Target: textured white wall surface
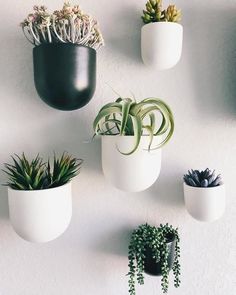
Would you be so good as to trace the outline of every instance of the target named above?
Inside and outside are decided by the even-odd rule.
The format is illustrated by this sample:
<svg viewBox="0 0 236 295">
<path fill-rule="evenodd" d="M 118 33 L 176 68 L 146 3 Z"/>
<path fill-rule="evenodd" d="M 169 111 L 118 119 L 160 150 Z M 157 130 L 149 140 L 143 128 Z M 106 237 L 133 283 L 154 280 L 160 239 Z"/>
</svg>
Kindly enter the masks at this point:
<svg viewBox="0 0 236 295">
<path fill-rule="evenodd" d="M 71 112 L 64 112 L 52 109 L 39 99 L 33 84 L 32 47 L 23 36 L 19 24 L 35 4 L 45 4 L 51 9 L 56 9 L 62 5 L 62 1 L 56 0 L 34 1 L 0 0 L 0 34 L 1 38 L 0 53 L 0 164 L 10 160 L 10 154 L 25 152 L 30 155 L 40 153 L 45 156 L 52 155 L 54 150 L 58 152 L 67 151 L 85 160 L 82 172 L 73 185 L 73 217 L 70 227 L 63 236 L 47 244 L 31 244 L 19 238 L 14 232 L 9 223 L 6 187 L 0 187 L 0 295 L 76 295 L 80 294 L 115 295 L 128 294 L 127 279 L 127 251 L 131 231 L 140 224 L 146 222 L 156 225 L 167 222 L 179 227 L 181 238 L 182 285 L 178 290 L 171 285 L 169 294 L 194 295 L 233 295 L 236 291 L 236 230 L 236 193 L 235 189 L 236 165 L 236 1 L 175 0 L 176 4 L 183 10 L 184 42 L 182 59 L 176 67 L 164 72 L 158 72 L 143 66 L 140 55 L 140 31 L 142 23 L 139 17 L 146 0 L 80 0 L 81 7 L 99 20 L 106 44 L 98 53 L 98 77 L 96 94 L 91 102 L 83 109 Z M 124 96 L 129 96 L 132 91 L 138 100 L 151 96 L 161 97 L 170 104 L 175 115 L 176 130 L 172 140 L 163 150 L 163 166 L 159 180 L 147 191 L 135 194 L 121 192 L 110 186 L 102 175 L 100 157 L 100 140 L 85 144 L 92 134 L 92 121 L 101 105 L 116 98 L 108 84 Z M 206 224 L 195 221 L 186 212 L 183 201 L 182 176 L 188 168 L 206 168 L 215 168 L 223 175 L 227 189 L 227 209 L 223 218 L 211 224 Z M 146 276 L 145 285 L 137 288 L 137 294 L 161 294 L 159 279 Z M 1 184 L 5 180 L 1 173 Z"/>
</svg>

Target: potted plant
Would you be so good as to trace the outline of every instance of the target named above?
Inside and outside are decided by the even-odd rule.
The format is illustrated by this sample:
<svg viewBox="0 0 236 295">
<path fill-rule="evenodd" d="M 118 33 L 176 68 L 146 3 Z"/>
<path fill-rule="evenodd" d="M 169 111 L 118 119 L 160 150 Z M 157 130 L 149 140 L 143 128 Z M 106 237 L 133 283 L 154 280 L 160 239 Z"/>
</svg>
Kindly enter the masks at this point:
<svg viewBox="0 0 236 295">
<path fill-rule="evenodd" d="M 156 98 L 147 98 L 139 102 L 137 102 L 129 98 L 118 98 L 115 102 L 109 103 L 102 107 L 95 119 L 93 125 L 95 135 L 101 135 L 102 139 L 102 166 L 105 177 L 116 187 L 124 191 L 133 192 L 143 191 L 149 187 L 155 182 L 159 175 L 161 166 L 161 147 L 167 143 L 173 134 L 174 128 L 174 120 L 171 110 L 165 102 Z"/>
<path fill-rule="evenodd" d="M 103 39 L 98 27 L 97 21 L 82 11 L 79 6 L 71 6 L 67 1 L 61 10 L 57 10 L 50 14 L 47 10 L 45 6 L 34 6 L 34 11 L 20 24 L 26 37 L 34 46 L 33 52 L 34 70 L 34 79 L 37 92 L 44 102 L 53 107 L 62 110 L 74 110 L 82 107 L 88 103 L 94 93 L 96 85 L 96 52 L 103 44 Z"/>
<path fill-rule="evenodd" d="M 178 10 L 175 5 L 169 5 L 167 9 L 162 10 L 162 0 L 148 0 L 146 4 L 146 8 L 143 12 L 142 19 L 145 25 L 142 27 L 141 38 L 141 51 L 142 57 L 144 64 L 154 67 L 159 70 L 165 70 L 173 67 L 177 64 L 181 57 L 182 50 L 183 34 L 183 27 L 178 23 L 181 18 L 181 10 Z"/>
<path fill-rule="evenodd" d="M 26 240 L 33 242 L 47 242 L 56 238 L 64 232 L 70 223 L 72 212 L 71 183 L 71 179 L 79 173 L 82 161 L 72 157 L 65 153 L 58 159 L 54 154 L 54 159 L 52 165 L 50 162 L 44 163 L 42 158 L 38 155 L 30 162 L 23 153 L 21 157 L 17 155 L 12 157 L 13 164 L 5 164 L 5 172 L 8 177 L 7 185 L 8 189 L 9 214 L 12 225 L 17 234 Z"/>
<path fill-rule="evenodd" d="M 151 226 L 147 224 L 142 224 L 132 234 L 132 235 L 129 247 L 129 254 L 128 258 L 129 262 L 128 267 L 129 265 L 129 295 L 136 295 L 135 284 L 135 277 L 139 285 L 144 285 L 144 272 L 154 276 L 162 276 L 161 281 L 161 286 L 164 293 L 168 293 L 169 279 L 169 273 L 172 268 L 174 275 L 174 283 L 175 287 L 179 287 L 180 283 L 180 264 L 179 259 L 180 255 L 179 238 L 178 229 L 174 229 L 171 225 L 160 225 L 160 227 Z"/>
<path fill-rule="evenodd" d="M 195 170 L 188 171 L 188 172 L 184 177 L 184 195 L 185 203 L 187 210 L 191 216 L 198 220 L 208 222 L 213 221 L 221 217 L 225 210 L 225 187 L 222 181 L 221 175 L 217 175 L 208 168 L 203 171 Z"/>
</svg>

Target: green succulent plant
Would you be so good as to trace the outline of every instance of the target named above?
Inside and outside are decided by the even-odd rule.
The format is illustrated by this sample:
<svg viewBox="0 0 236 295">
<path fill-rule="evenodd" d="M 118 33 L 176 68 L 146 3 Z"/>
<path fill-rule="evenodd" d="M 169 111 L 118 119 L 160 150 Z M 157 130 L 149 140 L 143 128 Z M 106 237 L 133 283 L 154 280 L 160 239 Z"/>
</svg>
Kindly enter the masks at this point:
<svg viewBox="0 0 236 295">
<path fill-rule="evenodd" d="M 167 245 L 169 236 L 173 236 L 176 242 L 175 247 L 174 261 L 172 269 L 174 274 L 174 286 L 177 288 L 180 284 L 180 264 L 179 260 L 180 256 L 179 237 L 178 230 L 167 224 L 165 225 L 160 224 L 160 227 L 151 226 L 147 224 L 143 224 L 138 227 L 132 234 L 131 239 L 129 246 L 128 264 L 129 268 L 128 277 L 129 275 L 129 295 L 136 295 L 135 283 L 137 279 L 138 284 L 143 285 L 144 283 L 144 276 L 146 253 L 147 249 L 151 250 L 153 257 L 157 263 L 161 262 L 161 270 L 162 274 L 161 285 L 163 293 L 167 293 L 169 284 L 169 272 L 170 270 L 168 266 L 168 247 Z"/>
<path fill-rule="evenodd" d="M 162 0 L 148 0 L 146 4 L 145 10 L 143 10 L 143 14 L 142 19 L 145 24 L 153 22 L 179 22 L 181 19 L 181 10 L 177 9 L 178 8 L 174 5 L 169 5 L 166 10 L 162 10 Z"/>
<path fill-rule="evenodd" d="M 129 155 L 135 152 L 139 145 L 142 136 L 146 132 L 149 136 L 150 140 L 148 150 L 160 148 L 169 141 L 174 131 L 174 119 L 170 107 L 163 101 L 156 98 L 147 98 L 138 103 L 130 98 L 118 98 L 115 102 L 109 103 L 101 108 L 93 123 L 93 127 L 95 135 L 119 135 L 123 136 L 132 135 L 135 137 L 135 143 L 133 149 L 127 152 L 121 152 L 126 155 Z M 153 137 L 159 135 L 165 136 L 164 137 L 158 146 L 152 147 Z M 161 121 L 158 125 L 156 113 L 161 115 Z"/>
<path fill-rule="evenodd" d="M 222 179 L 220 174 L 218 175 L 215 174 L 215 170 L 213 171 L 212 171 L 208 168 L 202 171 L 196 170 L 187 171 L 189 172 L 183 176 L 185 177 L 183 177 L 185 183 L 190 186 L 197 187 L 214 187 L 222 185 L 223 183 Z"/>
<path fill-rule="evenodd" d="M 181 10 L 177 9 L 176 5 L 169 5 L 167 9 L 165 10 L 164 11 L 164 17 L 165 21 L 170 22 L 179 22 L 181 19 Z"/>
<path fill-rule="evenodd" d="M 48 160 L 46 173 L 47 181 L 49 185 L 49 188 L 57 187 L 63 185 L 67 183 L 74 177 L 79 173 L 81 167 L 82 161 L 81 159 L 76 159 L 65 153 L 64 152 L 61 158 L 57 158 L 54 154 L 54 158 L 52 167 L 51 169 L 50 161 Z"/>
<path fill-rule="evenodd" d="M 49 159 L 47 164 L 43 162 L 43 160 L 38 154 L 34 159 L 30 161 L 26 158 L 24 152 L 21 157 L 17 155 L 12 156 L 13 164 L 5 164 L 5 169 L 4 171 L 8 177 L 8 182 L 5 184 L 15 190 L 39 190 L 51 188 L 61 186 L 68 182 L 79 173 L 82 162 L 82 160 L 74 158 L 65 153 L 58 159 L 54 154 L 54 161 L 51 170 Z"/>
<path fill-rule="evenodd" d="M 33 12 L 28 15 L 21 24 L 22 29 L 25 36 L 29 42 L 36 46 L 46 43 L 69 43 L 78 44 L 90 47 L 97 50 L 104 45 L 104 41 L 98 25 L 97 21 L 81 10 L 80 6 L 76 5 L 72 6 L 69 2 L 65 2 L 62 9 L 54 11 L 53 13 L 49 13 L 45 6 L 33 6 Z"/>
</svg>

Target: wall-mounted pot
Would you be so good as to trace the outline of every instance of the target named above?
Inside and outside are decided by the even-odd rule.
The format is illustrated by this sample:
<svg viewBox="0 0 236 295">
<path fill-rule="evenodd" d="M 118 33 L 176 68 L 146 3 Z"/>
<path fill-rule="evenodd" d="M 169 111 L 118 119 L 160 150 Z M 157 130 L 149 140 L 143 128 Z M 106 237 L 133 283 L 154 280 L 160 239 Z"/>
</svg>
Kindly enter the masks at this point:
<svg viewBox="0 0 236 295">
<path fill-rule="evenodd" d="M 48 189 L 31 191 L 15 190 L 8 188 L 8 194 L 9 212 L 11 223 L 15 231 L 19 236 L 28 241 L 41 243 L 50 241 L 61 235 L 67 228 L 70 222 L 72 214 L 72 206 L 71 183 L 68 183 L 62 186 Z"/>
<path fill-rule="evenodd" d="M 92 48 L 75 44 L 63 43 L 51 43 L 47 44 L 42 44 L 33 48 L 34 72 L 34 78 L 36 90 L 43 101 L 52 107 L 61 110 L 69 111 L 81 108 L 87 104 L 93 96 L 96 86 L 96 50 Z"/>
<path fill-rule="evenodd" d="M 144 268 L 145 273 L 155 276 L 160 276 L 162 275 L 162 271 L 161 269 L 162 265 L 162 261 L 156 262 L 156 261 L 153 257 L 153 256 L 152 252 L 150 248 L 147 248 L 146 251 L 145 255 Z M 168 256 L 167 260 L 169 271 L 172 269 L 174 261 L 175 256 L 175 252 L 176 240 L 174 235 L 170 235 L 168 238 L 167 246 L 168 248 Z"/>
<path fill-rule="evenodd" d="M 200 221 L 210 222 L 219 219 L 223 214 L 225 210 L 225 204 L 226 200 L 225 191 L 225 186 L 223 185 L 212 187 L 203 188 L 201 187 L 193 187 L 188 185 L 184 183 L 184 193 L 185 205 L 187 210 L 191 216 Z"/>
<path fill-rule="evenodd" d="M 102 167 L 105 176 L 112 185 L 121 190 L 128 192 L 137 192 L 145 190 L 151 186 L 157 179 L 160 173 L 161 165 L 161 149 L 148 151 L 148 145 L 150 140 L 149 136 L 142 136 L 138 149 L 132 155 L 123 155 L 119 150 L 125 153 L 130 151 L 133 148 L 135 140 L 134 136 L 117 136 L 111 135 L 109 136 L 102 136 Z M 154 137 L 153 144 L 154 148 L 159 142 L 161 137 Z"/>
<path fill-rule="evenodd" d="M 154 67 L 158 70 L 165 70 L 174 67 L 179 61 L 181 57 L 182 52 L 183 34 L 183 28 L 180 24 L 172 22 L 156 22 L 152 23 L 146 24 L 142 27 L 141 38 L 141 52 L 143 61 L 145 65 Z"/>
</svg>

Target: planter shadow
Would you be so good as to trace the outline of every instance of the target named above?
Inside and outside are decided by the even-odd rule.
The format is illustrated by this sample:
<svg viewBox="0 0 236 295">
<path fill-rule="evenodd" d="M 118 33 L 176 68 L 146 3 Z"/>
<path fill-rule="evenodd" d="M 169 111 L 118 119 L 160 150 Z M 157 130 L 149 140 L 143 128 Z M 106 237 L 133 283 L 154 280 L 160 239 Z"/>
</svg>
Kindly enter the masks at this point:
<svg viewBox="0 0 236 295">
<path fill-rule="evenodd" d="M 33 49 L 34 73 L 34 80 L 36 89 L 42 100 L 50 106 L 57 109 L 67 111 L 75 110 L 83 107 L 89 102 L 95 92 L 96 84 L 96 50 L 88 47 L 74 44 L 69 44 L 57 43 L 55 44 L 41 44 Z"/>
</svg>

